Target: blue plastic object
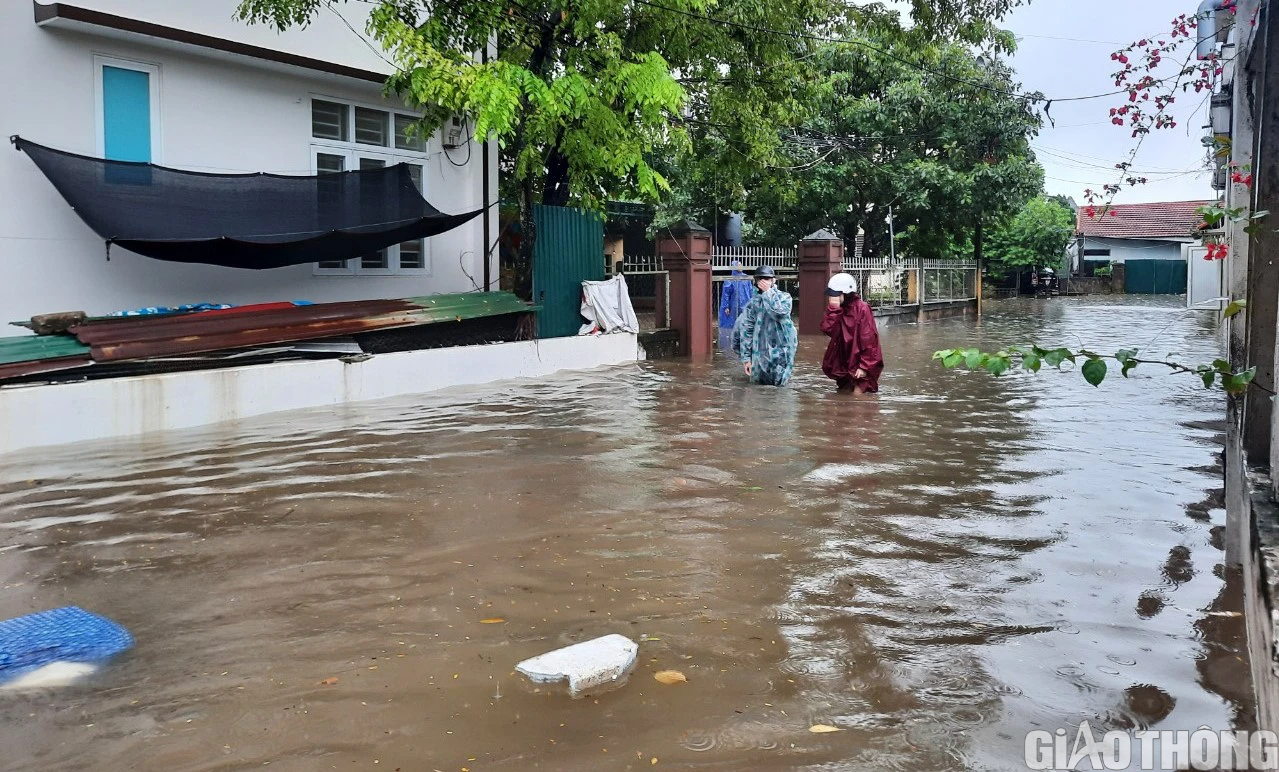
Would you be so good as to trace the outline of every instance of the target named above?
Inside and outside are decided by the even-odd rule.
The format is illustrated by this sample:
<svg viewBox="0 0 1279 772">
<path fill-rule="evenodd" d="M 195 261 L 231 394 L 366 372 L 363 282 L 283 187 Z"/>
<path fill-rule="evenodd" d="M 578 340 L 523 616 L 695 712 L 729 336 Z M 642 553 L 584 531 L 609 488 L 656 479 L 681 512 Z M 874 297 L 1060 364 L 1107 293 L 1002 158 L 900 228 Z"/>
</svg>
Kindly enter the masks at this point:
<svg viewBox="0 0 1279 772">
<path fill-rule="evenodd" d="M 130 648 L 134 639 L 123 627 L 110 620 L 73 606 L 68 606 L 0 621 L 0 683 L 54 662 L 94 662 L 106 659 Z"/>
<path fill-rule="evenodd" d="M 111 312 L 108 316 L 117 317 L 160 316 L 211 310 L 218 310 L 232 308 L 231 304 L 209 303 L 193 303 L 170 307 L 149 307 L 137 309 Z"/>
</svg>

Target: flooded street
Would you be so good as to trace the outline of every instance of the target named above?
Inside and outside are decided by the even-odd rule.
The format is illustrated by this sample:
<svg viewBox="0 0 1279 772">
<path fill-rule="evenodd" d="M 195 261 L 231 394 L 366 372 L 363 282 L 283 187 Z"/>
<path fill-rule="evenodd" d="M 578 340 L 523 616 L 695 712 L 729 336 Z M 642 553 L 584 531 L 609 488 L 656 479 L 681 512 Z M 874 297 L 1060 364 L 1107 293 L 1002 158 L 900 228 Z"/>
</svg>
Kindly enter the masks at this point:
<svg viewBox="0 0 1279 772">
<path fill-rule="evenodd" d="M 1219 453 L 1225 401 L 1192 378 L 1145 367 L 1092 389 L 1077 372 L 998 377 L 944 370 L 929 359 L 935 348 L 1034 342 L 1211 362 L 1223 349 L 1214 314 L 1184 312 L 1181 299 L 1097 298 L 995 302 L 984 318 L 887 328 L 881 336 L 887 364 L 880 397 L 838 396 L 818 368 L 825 339 L 805 339 L 790 388 L 749 387 L 724 357 L 702 366 L 672 360 L 226 426 L 148 441 L 53 449 L 0 460 L 0 618 L 73 604 L 122 622 L 138 643 L 87 682 L 57 691 L 0 695 L 0 770 L 471 770 L 1022 770 L 1025 733 L 1095 721 L 1108 728 L 1228 728 L 1251 721 L 1238 581 L 1222 571 Z M 640 641 L 639 665 L 623 688 L 581 699 L 529 684 L 513 667 L 532 655 L 612 632 Z M 666 686 L 652 677 L 657 670 L 680 670 L 688 681 Z M 844 730 L 814 735 L 815 723 Z"/>
</svg>

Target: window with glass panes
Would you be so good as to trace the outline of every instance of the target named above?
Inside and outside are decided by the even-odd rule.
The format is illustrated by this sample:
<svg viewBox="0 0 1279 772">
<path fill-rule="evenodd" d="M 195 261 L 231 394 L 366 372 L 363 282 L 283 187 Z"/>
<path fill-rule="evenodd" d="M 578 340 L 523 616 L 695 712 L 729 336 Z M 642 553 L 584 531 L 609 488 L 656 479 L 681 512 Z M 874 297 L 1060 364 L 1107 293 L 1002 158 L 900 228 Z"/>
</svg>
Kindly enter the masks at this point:
<svg viewBox="0 0 1279 772">
<path fill-rule="evenodd" d="M 312 100 L 312 154 L 314 171 L 320 175 L 381 168 L 396 164 L 405 164 L 416 187 L 425 196 L 424 174 L 426 139 L 416 129 L 416 116 L 383 109 L 316 98 Z M 429 243 L 425 240 L 412 240 L 349 260 L 317 262 L 314 273 L 324 275 L 374 275 L 425 274 L 430 272 Z M 325 196 L 325 187 L 321 178 L 318 195 Z"/>
</svg>

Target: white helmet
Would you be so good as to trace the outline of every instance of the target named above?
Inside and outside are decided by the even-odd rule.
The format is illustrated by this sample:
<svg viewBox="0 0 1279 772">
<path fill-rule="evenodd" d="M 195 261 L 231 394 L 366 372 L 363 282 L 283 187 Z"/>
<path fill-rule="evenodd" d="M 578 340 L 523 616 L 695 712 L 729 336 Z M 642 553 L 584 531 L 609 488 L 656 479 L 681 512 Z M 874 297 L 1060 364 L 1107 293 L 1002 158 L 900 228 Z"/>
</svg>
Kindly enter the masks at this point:
<svg viewBox="0 0 1279 772">
<path fill-rule="evenodd" d="M 856 278 L 847 273 L 841 272 L 832 276 L 828 282 L 828 289 L 842 294 L 853 293 L 857 292 L 858 286 Z"/>
</svg>

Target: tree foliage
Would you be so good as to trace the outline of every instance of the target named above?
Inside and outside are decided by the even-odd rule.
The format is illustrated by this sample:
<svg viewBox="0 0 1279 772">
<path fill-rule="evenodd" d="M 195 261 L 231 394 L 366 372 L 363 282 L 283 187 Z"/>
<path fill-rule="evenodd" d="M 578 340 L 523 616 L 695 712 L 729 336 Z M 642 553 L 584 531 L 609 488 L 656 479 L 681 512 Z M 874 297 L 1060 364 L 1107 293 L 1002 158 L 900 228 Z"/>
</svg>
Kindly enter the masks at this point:
<svg viewBox="0 0 1279 772">
<path fill-rule="evenodd" d="M 1231 395 L 1242 394 L 1255 379 L 1256 367 L 1236 372 L 1228 361 L 1219 358 L 1211 364 L 1191 366 L 1172 361 L 1140 359 L 1136 349 L 1122 349 L 1108 355 L 1088 350 L 1063 347 L 1049 349 L 1034 345 L 1016 345 L 994 352 L 984 352 L 976 348 L 938 350 L 932 357 L 949 370 L 961 366 L 976 371 L 981 370 L 997 377 L 1016 367 L 1037 373 L 1044 364 L 1060 369 L 1067 363 L 1078 366 L 1085 381 L 1095 387 L 1100 386 L 1109 372 L 1106 360 L 1114 360 L 1120 367 L 1122 376 L 1128 378 L 1131 370 L 1143 364 L 1164 366 L 1174 373 L 1192 374 L 1202 380 L 1205 388 L 1211 388 L 1216 384 Z"/>
<path fill-rule="evenodd" d="M 985 253 L 990 262 L 991 273 L 999 274 L 1011 267 L 1048 267 L 1059 269 L 1063 267 L 1065 252 L 1074 231 L 1075 217 L 1071 210 L 1057 201 L 1040 196 L 1031 199 L 1012 219 L 998 225 L 990 232 Z"/>
<path fill-rule="evenodd" d="M 752 157 L 764 156 L 775 141 L 768 127 L 785 120 L 805 82 L 803 62 L 811 43 L 793 34 L 836 21 L 846 6 L 833 0 L 641 0 L 530 0 L 500 3 L 489 0 L 453 0 L 446 5 L 419 0 L 373 0 L 368 31 L 398 68 L 386 87 L 424 112 L 423 129 L 432 131 L 452 114 L 470 117 L 476 139 L 494 138 L 502 144 L 505 191 L 519 198 L 523 231 L 516 286 L 528 295 L 535 203 L 601 208 L 610 197 L 656 200 L 670 188 L 667 177 L 652 163 L 654 151 L 685 145 L 689 120 L 718 123 Z M 308 24 L 329 0 L 241 0 L 241 18 L 283 29 Z M 498 54 L 489 60 L 478 55 L 493 40 Z M 758 30 L 785 30 L 784 35 Z"/>
<path fill-rule="evenodd" d="M 793 144 L 786 140 L 810 113 L 816 91 L 841 88 L 822 75 L 846 57 L 846 67 L 887 67 L 843 47 L 822 49 L 821 40 L 874 24 L 904 30 L 896 14 L 875 3 L 865 6 L 828 0 L 453 0 L 361 0 L 372 7 L 368 31 L 397 68 L 387 88 L 423 112 L 422 129 L 431 131 L 452 115 L 468 116 L 477 139 L 495 138 L 501 145 L 504 193 L 519 198 L 523 235 L 516 273 L 517 292 L 530 292 L 534 203 L 600 208 L 608 198 L 655 200 L 667 195 L 677 174 L 682 200 L 727 202 L 764 183 L 758 172 L 792 165 Z M 945 67 L 963 65 L 962 47 L 998 38 L 992 22 L 1020 0 L 912 0 L 913 25 L 897 41 L 903 56 Z M 1011 136 L 1000 130 L 1008 105 L 981 104 L 975 112 L 989 109 L 985 147 L 949 137 L 947 106 L 922 90 L 941 86 L 917 82 L 897 99 L 898 109 L 908 111 L 911 100 L 933 102 L 937 152 L 978 157 L 1000 155 Z M 240 18 L 282 29 L 307 26 L 326 6 L 348 0 L 240 0 Z M 963 207 L 975 209 L 974 199 L 1018 190 L 992 162 L 962 171 Z M 944 168 L 924 165 L 910 173 L 929 191 L 911 193 L 916 208 L 956 192 Z M 981 93 L 949 93 L 952 110 L 970 96 L 982 103 Z M 930 46 L 938 38 L 960 42 L 939 48 Z M 496 57 L 477 55 L 495 41 Z M 920 238 L 942 233 L 935 227 Z"/>
<path fill-rule="evenodd" d="M 783 134 L 781 161 L 757 169 L 737 196 L 721 185 L 714 205 L 744 207 L 749 221 L 761 228 L 770 242 L 788 244 L 819 228 L 830 229 L 851 243 L 859 228 L 865 230 L 867 255 L 888 254 L 887 206 L 891 204 L 900 248 L 918 255 L 949 257 L 968 252 L 977 224 L 993 225 L 1016 211 L 1042 188 L 1042 172 L 1028 146 L 1040 123 L 1031 99 L 1017 95 L 1011 71 L 996 58 L 1013 43 L 1000 33 L 984 41 L 985 54 L 980 56 L 969 42 L 936 43 L 920 28 L 903 29 L 894 18 L 863 16 L 841 35 L 847 42 L 822 44 L 811 58 L 821 77 L 812 90 L 813 99 L 797 128 Z M 711 172 L 693 176 L 702 179 L 728 166 L 714 145 L 705 141 L 692 147 L 703 160 L 683 163 L 680 168 L 708 168 Z"/>
</svg>

